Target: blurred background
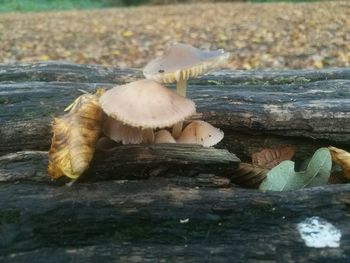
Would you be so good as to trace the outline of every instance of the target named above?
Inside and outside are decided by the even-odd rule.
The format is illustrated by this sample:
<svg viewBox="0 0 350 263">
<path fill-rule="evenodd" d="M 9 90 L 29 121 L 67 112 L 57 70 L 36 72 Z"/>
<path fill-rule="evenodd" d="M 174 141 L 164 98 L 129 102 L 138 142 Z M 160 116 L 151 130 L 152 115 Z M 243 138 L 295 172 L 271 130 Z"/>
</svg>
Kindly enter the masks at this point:
<svg viewBox="0 0 350 263">
<path fill-rule="evenodd" d="M 148 61 L 161 54 L 172 44 L 177 42 L 188 43 L 196 47 L 207 49 L 215 49 L 222 48 L 232 53 L 232 58 L 227 67 L 237 69 L 275 68 L 284 69 L 289 68 L 298 69 L 305 68 L 346 67 L 350 66 L 350 1 L 278 0 L 228 0 L 224 1 L 212 0 L 51 0 L 16 0 L 10 1 L 0 0 L 0 63 L 28 62 L 54 60 L 68 61 L 75 63 L 98 64 L 117 67 L 143 67 Z"/>
</svg>

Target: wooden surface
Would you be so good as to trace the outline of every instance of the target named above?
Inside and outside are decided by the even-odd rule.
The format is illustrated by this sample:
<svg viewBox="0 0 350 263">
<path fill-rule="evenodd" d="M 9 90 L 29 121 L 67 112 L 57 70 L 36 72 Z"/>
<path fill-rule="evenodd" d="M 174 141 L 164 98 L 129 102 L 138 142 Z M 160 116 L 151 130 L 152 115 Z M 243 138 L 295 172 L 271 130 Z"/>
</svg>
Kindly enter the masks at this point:
<svg viewBox="0 0 350 263">
<path fill-rule="evenodd" d="M 239 163 L 234 154 L 242 160 L 249 160 L 251 152 L 272 145 L 289 144 L 298 145 L 297 159 L 305 158 L 320 146 L 336 145 L 350 150 L 350 92 L 350 69 L 330 69 L 315 71 L 221 71 L 212 73 L 191 82 L 188 94 L 196 102 L 198 111 L 202 117 L 225 131 L 225 138 L 217 148 L 202 149 L 191 146 L 123 146 L 114 151 L 97 155 L 89 171 L 82 180 L 69 187 L 50 180 L 45 171 L 50 140 L 50 119 L 63 113 L 63 109 L 81 92 L 77 89 L 93 91 L 98 87 L 110 87 L 142 77 L 140 71 L 131 69 L 121 70 L 89 65 L 76 65 L 52 62 L 22 65 L 0 65 L 0 262 L 7 262 L 158 262 L 350 262 L 350 185 L 336 185 L 279 193 L 267 193 L 240 188 L 229 182 L 230 176 Z M 340 248 L 306 248 L 295 225 L 310 216 L 320 216 L 335 225 L 342 233 Z"/>
<path fill-rule="evenodd" d="M 239 165 L 240 161 L 235 155 L 224 149 L 206 148 L 197 145 L 181 144 L 158 144 L 156 145 L 123 145 L 103 151 L 96 151 L 89 170 L 85 173 L 79 181 L 91 181 L 134 179 L 143 179 L 156 176 L 165 175 L 179 175 L 193 177 L 199 174 L 209 174 L 213 176 L 217 175 L 223 177 L 230 178 Z M 46 151 L 23 151 L 0 156 L 0 182 L 16 182 L 20 181 L 37 182 L 50 182 L 50 178 L 47 175 L 48 157 Z"/>
<path fill-rule="evenodd" d="M 2 184 L 0 194 L 1 231 L 0 256 L 1 262 L 88 262 L 120 260 L 117 262 L 156 262 L 162 260 L 166 262 L 308 262 L 349 262 L 350 258 L 350 185 L 331 186 L 291 192 L 277 193 L 262 193 L 258 191 L 233 188 L 198 187 L 181 185 L 173 178 L 152 178 L 147 180 L 115 181 L 76 184 L 71 187 L 56 187 L 45 184 L 23 182 Z M 319 249 L 306 247 L 296 228 L 296 224 L 311 216 L 318 216 L 329 221 L 342 231 L 341 247 L 337 248 L 325 248 Z"/>
<path fill-rule="evenodd" d="M 216 72 L 191 82 L 188 89 L 188 96 L 196 102 L 198 112 L 202 114 L 202 118 L 225 130 L 224 147 L 240 155 L 241 159 L 246 159 L 252 151 L 266 145 L 279 143 L 281 137 L 285 143 L 299 144 L 311 153 L 315 149 L 314 145 L 350 145 L 350 124 L 348 120 L 350 116 L 350 69 L 331 69 L 319 71 L 257 71 L 253 72 L 231 71 Z M 63 63 L 44 63 L 40 64 L 17 66 L 0 66 L 0 123 L 0 154 L 24 150 L 47 150 L 50 142 L 50 121 L 53 116 L 63 114 L 63 109 L 75 98 L 81 94 L 80 89 L 93 92 L 97 87 L 109 87 L 141 77 L 140 70 L 120 70 L 91 66 L 74 65 Z M 247 138 L 254 140 L 246 143 Z"/>
</svg>

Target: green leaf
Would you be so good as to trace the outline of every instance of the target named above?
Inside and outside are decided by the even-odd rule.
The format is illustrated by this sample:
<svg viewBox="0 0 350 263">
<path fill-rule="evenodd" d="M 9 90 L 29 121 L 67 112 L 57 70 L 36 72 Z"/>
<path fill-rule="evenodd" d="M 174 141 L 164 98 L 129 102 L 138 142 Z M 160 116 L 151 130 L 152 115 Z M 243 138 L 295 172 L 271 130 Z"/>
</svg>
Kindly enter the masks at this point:
<svg viewBox="0 0 350 263">
<path fill-rule="evenodd" d="M 319 186 L 327 184 L 330 174 L 332 166 L 332 161 L 330 151 L 326 148 L 319 148 L 314 154 L 307 166 L 306 170 L 302 172 L 295 172 L 294 167 L 294 162 L 290 161 L 284 161 L 282 162 L 267 173 L 267 176 L 258 189 L 265 191 L 279 191 L 294 190 L 302 188 L 310 187 Z"/>
</svg>

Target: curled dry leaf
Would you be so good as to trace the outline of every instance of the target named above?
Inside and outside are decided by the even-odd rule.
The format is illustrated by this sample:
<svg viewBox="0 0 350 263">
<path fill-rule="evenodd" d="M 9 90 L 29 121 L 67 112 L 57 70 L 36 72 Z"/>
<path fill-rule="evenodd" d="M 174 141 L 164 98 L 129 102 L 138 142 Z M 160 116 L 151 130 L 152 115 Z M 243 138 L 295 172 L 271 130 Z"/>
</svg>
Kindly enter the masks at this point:
<svg viewBox="0 0 350 263">
<path fill-rule="evenodd" d="M 96 92 L 96 94 L 84 94 L 77 98 L 66 110 L 68 113 L 61 117 L 54 119 L 52 128 L 53 134 L 51 146 L 49 153 L 49 159 L 48 172 L 51 177 L 56 179 L 64 175 L 72 179 L 76 179 L 87 169 L 92 158 L 95 150 L 96 143 L 101 133 L 104 114 L 101 108 L 100 109 L 98 98 L 105 91 L 101 89 Z"/>
<path fill-rule="evenodd" d="M 295 166 L 294 162 L 287 160 L 283 161 L 277 166 L 270 170 L 267 174 L 266 178 L 259 187 L 260 190 L 267 191 L 280 191 L 295 190 L 309 187 L 322 186 L 327 184 L 330 176 L 332 165 L 331 156 L 330 151 L 326 148 L 321 148 L 316 151 L 306 167 L 305 171 L 297 172 L 294 170 Z"/>
<path fill-rule="evenodd" d="M 260 166 L 264 168 L 271 169 L 279 164 L 283 161 L 292 159 L 296 151 L 296 146 L 277 146 L 279 147 L 271 148 L 267 148 L 259 152 L 253 153 L 252 156 L 252 163 L 255 165 Z"/>
<path fill-rule="evenodd" d="M 251 164 L 245 163 L 241 163 L 239 169 L 237 169 L 231 179 L 232 182 L 238 185 L 249 188 L 258 188 L 261 182 L 266 178 L 266 174 L 267 174 L 269 170 L 265 168 Z"/>
<path fill-rule="evenodd" d="M 345 178 L 350 179 L 350 153 L 344 150 L 334 147 L 330 146 L 332 147 L 327 148 L 330 150 L 332 158 L 332 161 L 340 165 L 343 171 L 343 174 Z"/>
</svg>

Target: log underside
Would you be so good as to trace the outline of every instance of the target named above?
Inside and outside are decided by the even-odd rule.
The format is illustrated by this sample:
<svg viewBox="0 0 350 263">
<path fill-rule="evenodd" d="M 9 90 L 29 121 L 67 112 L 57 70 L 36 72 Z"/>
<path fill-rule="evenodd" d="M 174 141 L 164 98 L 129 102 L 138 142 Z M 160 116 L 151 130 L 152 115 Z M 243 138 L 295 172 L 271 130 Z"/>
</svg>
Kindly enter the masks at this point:
<svg viewBox="0 0 350 263">
<path fill-rule="evenodd" d="M 191 82 L 188 89 L 188 96 L 195 100 L 200 117 L 225 130 L 225 138 L 216 149 L 185 145 L 131 146 L 119 147 L 110 152 L 98 152 L 87 173 L 77 182 L 70 187 L 62 185 L 62 181 L 52 182 L 46 174 L 47 156 L 50 140 L 50 121 L 52 117 L 62 114 L 65 107 L 81 93 L 78 89 L 93 91 L 98 87 L 110 87 L 142 77 L 139 70 L 122 70 L 92 66 L 63 63 L 39 63 L 23 65 L 0 65 L 0 262 L 78 262 L 113 261 L 152 262 L 156 261 L 225 262 L 258 262 L 262 261 L 297 262 L 327 261 L 348 262 L 350 257 L 350 185 L 336 185 L 279 193 L 266 193 L 237 187 L 229 181 L 239 162 L 234 153 L 243 161 L 249 161 L 252 152 L 272 145 L 291 144 L 299 146 L 296 159 L 303 159 L 319 147 L 334 145 L 350 150 L 350 92 L 350 69 L 330 69 L 315 71 L 226 71 L 214 72 Z M 296 230 L 296 224 L 310 216 L 319 216 L 331 222 L 342 232 L 340 248 L 307 248 Z"/>
</svg>

